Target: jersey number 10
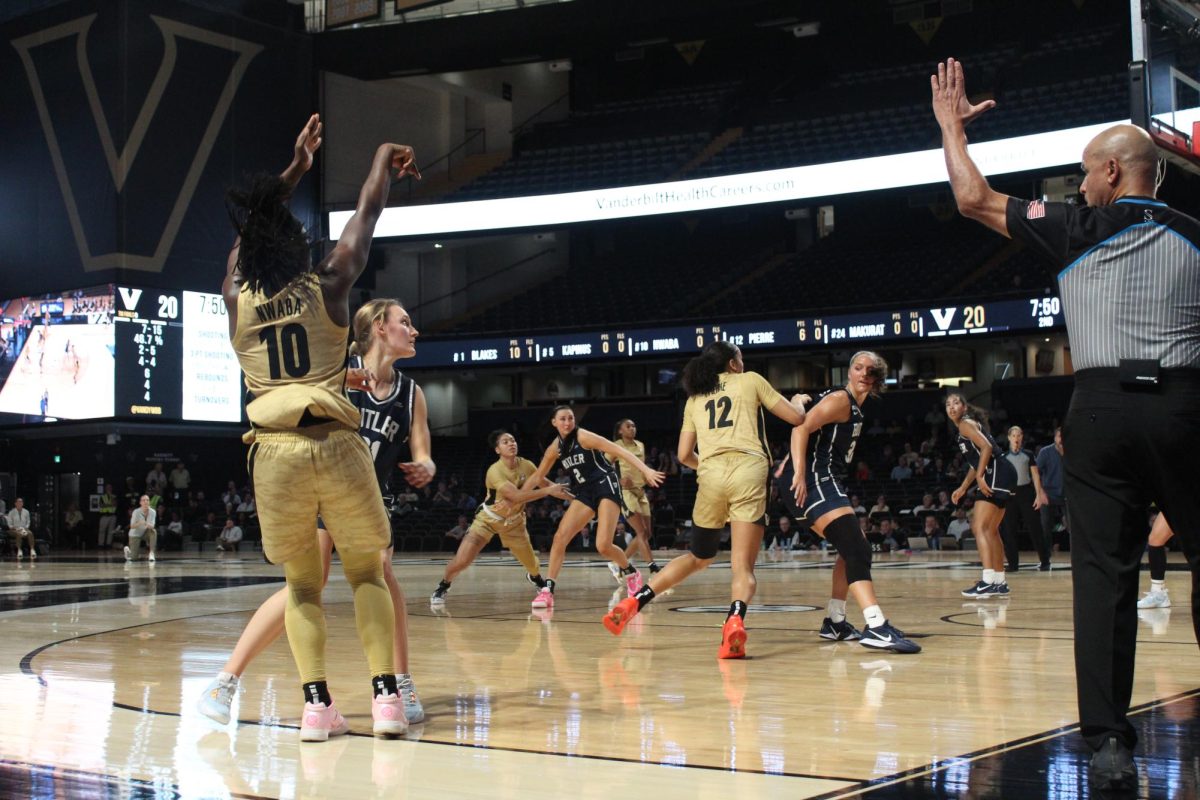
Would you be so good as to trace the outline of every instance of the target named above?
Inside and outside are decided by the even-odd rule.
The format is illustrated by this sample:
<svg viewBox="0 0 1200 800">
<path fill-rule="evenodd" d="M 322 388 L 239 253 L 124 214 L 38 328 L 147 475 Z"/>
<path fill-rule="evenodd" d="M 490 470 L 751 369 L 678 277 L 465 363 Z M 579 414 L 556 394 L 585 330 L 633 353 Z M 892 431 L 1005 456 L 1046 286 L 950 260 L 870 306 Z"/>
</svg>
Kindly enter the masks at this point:
<svg viewBox="0 0 1200 800">
<path fill-rule="evenodd" d="M 282 370 L 291 378 L 301 378 L 309 373 L 311 366 L 306 330 L 300 323 L 291 323 L 283 327 L 281 332 L 276 331 L 276 326 L 265 327 L 260 333 L 259 338 L 266 346 L 270 375 L 271 379 L 278 380 L 282 378 Z"/>
</svg>

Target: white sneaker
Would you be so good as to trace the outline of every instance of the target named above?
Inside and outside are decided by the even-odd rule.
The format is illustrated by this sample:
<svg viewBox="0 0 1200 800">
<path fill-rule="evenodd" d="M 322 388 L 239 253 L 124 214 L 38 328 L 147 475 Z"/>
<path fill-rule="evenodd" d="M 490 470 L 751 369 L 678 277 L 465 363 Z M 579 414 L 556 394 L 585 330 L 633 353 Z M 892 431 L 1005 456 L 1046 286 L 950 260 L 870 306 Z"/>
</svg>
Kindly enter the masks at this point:
<svg viewBox="0 0 1200 800">
<path fill-rule="evenodd" d="M 401 697 L 405 716 L 408 724 L 413 725 L 423 722 L 425 718 L 423 706 L 416 692 L 411 675 L 397 675 L 398 690 Z"/>
<path fill-rule="evenodd" d="M 197 710 L 205 716 L 222 725 L 228 724 L 231 718 L 231 705 L 238 688 L 238 681 L 222 682 L 216 677 L 209 685 L 197 702 Z"/>
<path fill-rule="evenodd" d="M 1137 609 L 1169 608 L 1171 604 L 1167 589 L 1159 591 L 1147 591 L 1144 596 L 1137 604 Z"/>
<path fill-rule="evenodd" d="M 148 557 L 148 561 L 152 564 L 156 562 L 156 556 L 154 552 L 155 551 L 151 551 Z"/>
<path fill-rule="evenodd" d="M 16 557 L 18 561 L 22 561 L 24 557 L 23 552 L 18 546 L 17 554 Z"/>
<path fill-rule="evenodd" d="M 37 551 L 31 548 L 30 555 L 31 560 L 36 560 L 38 557 Z"/>
<path fill-rule="evenodd" d="M 124 557 L 127 562 L 132 561 L 132 558 L 130 549 L 128 546 L 124 546 Z"/>
<path fill-rule="evenodd" d="M 624 579 L 621 573 L 621 568 L 614 562 L 608 562 L 607 566 L 615 581 L 619 584 L 623 583 Z"/>
</svg>

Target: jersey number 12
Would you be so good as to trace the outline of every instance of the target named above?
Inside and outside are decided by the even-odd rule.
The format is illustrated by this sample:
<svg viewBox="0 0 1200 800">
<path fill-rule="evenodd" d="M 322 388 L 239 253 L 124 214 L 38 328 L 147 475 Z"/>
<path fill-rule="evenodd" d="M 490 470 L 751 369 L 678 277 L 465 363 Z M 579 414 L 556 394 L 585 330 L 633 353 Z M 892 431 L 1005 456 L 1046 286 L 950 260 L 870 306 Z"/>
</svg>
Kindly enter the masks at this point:
<svg viewBox="0 0 1200 800">
<path fill-rule="evenodd" d="M 705 408 L 708 412 L 709 420 L 709 429 L 724 428 L 733 426 L 733 421 L 729 418 L 732 407 L 732 400 L 727 396 L 721 396 L 715 399 L 710 400 L 705 404 Z M 717 415 L 718 409 L 720 413 L 719 419 Z"/>
</svg>

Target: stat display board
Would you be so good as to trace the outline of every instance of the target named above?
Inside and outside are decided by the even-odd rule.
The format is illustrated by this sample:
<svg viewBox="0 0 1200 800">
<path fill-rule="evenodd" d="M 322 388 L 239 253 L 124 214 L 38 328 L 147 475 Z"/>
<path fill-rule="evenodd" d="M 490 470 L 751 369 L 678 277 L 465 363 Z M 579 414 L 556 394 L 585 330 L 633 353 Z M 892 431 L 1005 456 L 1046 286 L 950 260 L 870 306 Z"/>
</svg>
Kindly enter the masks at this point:
<svg viewBox="0 0 1200 800">
<path fill-rule="evenodd" d="M 782 319 L 729 322 L 714 321 L 703 324 L 528 335 L 497 338 L 438 340 L 419 340 L 415 358 L 406 361 L 406 368 L 466 367 L 587 361 L 696 355 L 710 341 L 725 340 L 747 351 L 778 349 L 815 349 L 834 346 L 878 346 L 915 340 L 944 341 L 987 335 L 1033 333 L 1063 328 L 1065 322 L 1059 297 L 1042 296 L 1023 299 L 839 314 L 796 316 Z"/>
<path fill-rule="evenodd" d="M 120 417 L 147 418 L 193 421 L 238 422 L 242 420 L 242 377 L 229 340 L 227 310 L 219 294 L 117 286 L 115 300 L 115 414 Z"/>
</svg>

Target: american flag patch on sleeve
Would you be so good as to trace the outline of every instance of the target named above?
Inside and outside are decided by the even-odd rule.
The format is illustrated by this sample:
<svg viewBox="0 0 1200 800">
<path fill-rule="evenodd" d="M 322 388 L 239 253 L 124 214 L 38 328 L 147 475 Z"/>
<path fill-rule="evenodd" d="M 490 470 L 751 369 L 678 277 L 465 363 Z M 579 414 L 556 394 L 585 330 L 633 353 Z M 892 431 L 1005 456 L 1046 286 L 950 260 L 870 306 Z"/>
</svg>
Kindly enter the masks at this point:
<svg viewBox="0 0 1200 800">
<path fill-rule="evenodd" d="M 1044 218 L 1045 216 L 1045 203 L 1041 200 L 1034 200 L 1028 203 L 1026 214 L 1026 218 L 1030 220 Z"/>
</svg>

